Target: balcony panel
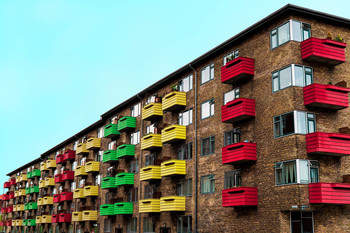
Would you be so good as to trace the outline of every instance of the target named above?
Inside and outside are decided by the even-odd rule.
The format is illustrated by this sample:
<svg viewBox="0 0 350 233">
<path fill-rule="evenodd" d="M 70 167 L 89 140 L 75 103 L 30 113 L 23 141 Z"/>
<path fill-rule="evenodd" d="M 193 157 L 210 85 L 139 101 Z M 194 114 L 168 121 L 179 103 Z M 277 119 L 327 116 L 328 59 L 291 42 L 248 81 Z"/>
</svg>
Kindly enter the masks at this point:
<svg viewBox="0 0 350 233">
<path fill-rule="evenodd" d="M 250 58 L 242 57 L 237 57 L 231 61 L 221 68 L 221 81 L 222 83 L 233 84 L 241 83 L 245 81 L 250 80 L 254 75 L 254 59 Z"/>
<path fill-rule="evenodd" d="M 115 183 L 117 186 L 128 185 L 134 185 L 134 174 L 132 173 L 120 173 L 116 175 L 115 179 Z"/>
<path fill-rule="evenodd" d="M 102 189 L 106 189 L 117 188 L 116 182 L 115 181 L 115 177 L 106 177 L 102 179 L 101 189 L 102 187 Z"/>
<path fill-rule="evenodd" d="M 8 195 L 9 200 L 10 199 L 14 199 L 15 197 L 15 193 L 13 192 L 9 192 Z"/>
<path fill-rule="evenodd" d="M 64 171 L 62 175 L 62 181 L 70 180 L 74 180 L 74 178 L 75 172 L 73 171 Z"/>
<path fill-rule="evenodd" d="M 56 164 L 63 164 L 67 162 L 64 160 L 64 155 L 62 154 L 60 154 L 56 156 Z"/>
<path fill-rule="evenodd" d="M 5 194 L 3 196 L 3 201 L 7 201 L 10 200 L 9 195 Z"/>
<path fill-rule="evenodd" d="M 121 215 L 125 214 L 132 215 L 133 213 L 133 203 L 131 202 L 119 202 L 114 204 L 114 213 L 117 215 Z"/>
<path fill-rule="evenodd" d="M 32 173 L 32 171 L 28 171 L 30 172 L 27 172 L 27 179 L 32 179 L 33 178 Z"/>
<path fill-rule="evenodd" d="M 20 181 L 20 176 L 16 176 L 15 180 L 16 178 L 16 183 L 19 183 Z"/>
<path fill-rule="evenodd" d="M 162 148 L 161 135 L 162 134 L 155 134 L 151 133 L 142 137 L 141 142 L 141 149 L 144 150 L 151 150 L 155 149 Z"/>
<path fill-rule="evenodd" d="M 86 143 L 81 143 L 77 145 L 76 154 L 78 155 L 82 155 L 90 153 L 88 152 L 90 151 L 86 149 Z"/>
<path fill-rule="evenodd" d="M 36 177 L 40 177 L 41 175 L 41 171 L 38 169 L 34 169 L 31 174 L 33 178 Z"/>
<path fill-rule="evenodd" d="M 104 131 L 104 137 L 107 138 L 112 138 L 116 137 L 120 135 L 120 132 L 118 130 L 118 124 L 109 124 L 105 126 Z"/>
<path fill-rule="evenodd" d="M 39 193 L 40 189 L 39 191 L 39 186 L 33 186 L 31 187 L 30 188 L 30 193 Z"/>
<path fill-rule="evenodd" d="M 75 160 L 76 154 L 77 153 L 73 150 L 66 150 L 64 153 L 64 161 L 68 161 Z"/>
<path fill-rule="evenodd" d="M 99 149 L 101 146 L 101 138 L 89 138 L 87 141 L 86 145 L 86 149 L 88 150 L 92 150 Z"/>
<path fill-rule="evenodd" d="M 24 206 L 24 210 L 29 210 L 29 203 L 25 203 Z"/>
<path fill-rule="evenodd" d="M 40 169 L 41 171 L 45 171 L 49 170 L 47 167 L 46 162 L 45 164 L 44 162 L 40 164 Z"/>
<path fill-rule="evenodd" d="M 310 204 L 330 204 L 345 205 L 349 205 L 350 203 L 350 184 L 348 183 L 310 183 L 309 186 L 309 200 Z"/>
<path fill-rule="evenodd" d="M 59 183 L 63 182 L 62 176 L 64 175 L 61 174 L 56 174 L 54 180 L 55 178 L 55 183 Z"/>
<path fill-rule="evenodd" d="M 27 219 L 27 223 L 26 226 L 35 226 L 36 224 L 36 219 Z"/>
<path fill-rule="evenodd" d="M 21 219 L 17 219 L 16 222 L 16 226 L 23 226 L 23 220 Z"/>
<path fill-rule="evenodd" d="M 20 189 L 18 195 L 20 196 L 18 197 L 25 196 L 26 195 L 25 190 L 26 189 Z"/>
<path fill-rule="evenodd" d="M 36 220 L 35 218 L 36 221 L 36 224 L 41 224 L 41 216 L 36 216 Z"/>
<path fill-rule="evenodd" d="M 162 108 L 163 111 L 168 111 L 172 112 L 177 111 L 185 107 L 186 105 L 186 93 L 184 92 L 174 91 L 164 96 L 162 100 L 163 103 Z"/>
<path fill-rule="evenodd" d="M 160 199 L 144 199 L 139 201 L 139 213 L 159 213 L 160 211 Z"/>
<path fill-rule="evenodd" d="M 42 206 L 43 204 L 43 198 L 38 198 L 37 201 L 37 206 Z"/>
<path fill-rule="evenodd" d="M 301 52 L 302 60 L 309 62 L 313 62 L 326 64 L 332 66 L 334 66 L 345 62 L 345 53 L 346 43 L 341 42 L 328 39 L 320 39 L 312 37 L 308 39 L 301 42 Z"/>
<path fill-rule="evenodd" d="M 42 225 L 44 223 L 52 223 L 52 216 L 50 215 L 42 215 L 41 217 L 41 221 Z"/>
<path fill-rule="evenodd" d="M 251 119 L 255 117 L 255 99 L 239 98 L 229 102 L 225 105 L 221 107 L 221 114 L 222 122 L 227 123 L 235 123 L 246 120 Z"/>
<path fill-rule="evenodd" d="M 60 194 L 56 194 L 54 195 L 53 196 L 53 203 L 59 203 L 61 200 L 61 195 Z"/>
<path fill-rule="evenodd" d="M 12 213 L 13 211 L 13 205 L 11 205 L 7 207 L 7 213 Z"/>
<path fill-rule="evenodd" d="M 17 212 L 22 211 L 24 211 L 24 204 L 19 204 L 17 205 L 16 206 L 16 210 Z"/>
<path fill-rule="evenodd" d="M 147 104 L 142 110 L 142 120 L 152 121 L 163 116 L 162 104 L 160 103 L 149 103 L 151 104 Z"/>
<path fill-rule="evenodd" d="M 87 162 L 85 166 L 85 171 L 86 173 L 99 172 L 100 170 L 100 162 L 96 162 L 90 161 L 91 162 Z"/>
<path fill-rule="evenodd" d="M 100 208 L 100 215 L 103 216 L 115 215 L 114 210 L 114 205 L 112 204 L 104 204 L 106 205 L 101 205 Z"/>
<path fill-rule="evenodd" d="M 161 166 L 157 166 L 154 165 L 150 166 L 149 166 L 141 168 L 140 175 L 140 181 L 158 180 L 162 179 L 161 178 Z"/>
<path fill-rule="evenodd" d="M 72 201 L 73 199 L 73 192 L 62 192 L 60 198 L 60 200 L 61 202 L 66 201 Z"/>
<path fill-rule="evenodd" d="M 20 180 L 21 182 L 29 180 L 27 178 L 27 174 L 21 174 L 20 176 Z"/>
<path fill-rule="evenodd" d="M 4 184 L 4 188 L 10 188 L 11 186 L 10 182 L 5 182 Z"/>
<path fill-rule="evenodd" d="M 117 156 L 117 150 L 108 150 L 104 152 L 103 155 L 103 163 L 111 163 L 116 162 L 118 161 Z"/>
<path fill-rule="evenodd" d="M 120 118 L 118 122 L 118 131 L 123 132 L 135 129 L 136 127 L 136 118 L 134 117 L 129 116 L 125 116 L 125 117 Z"/>
<path fill-rule="evenodd" d="M 30 187 L 26 187 L 28 188 L 25 188 L 25 194 L 30 194 Z"/>
<path fill-rule="evenodd" d="M 57 214 L 55 214 L 51 216 L 51 223 L 58 223 L 59 221 L 59 215 Z"/>
<path fill-rule="evenodd" d="M 37 210 L 38 208 L 38 206 L 36 202 L 30 202 L 29 205 L 29 210 Z"/>
<path fill-rule="evenodd" d="M 46 178 L 45 181 L 45 185 L 46 187 L 51 186 L 55 186 L 55 178 Z"/>
<path fill-rule="evenodd" d="M 59 215 L 59 222 L 62 223 L 64 222 L 69 223 L 72 221 L 72 214 L 66 213 L 62 213 L 60 214 Z"/>
<path fill-rule="evenodd" d="M 13 177 L 10 181 L 10 185 L 15 185 L 16 183 L 16 179 L 14 178 Z"/>
<path fill-rule="evenodd" d="M 7 208 L 5 207 L 3 208 L 1 208 L 1 212 L 2 214 L 6 214 L 7 212 Z"/>
<path fill-rule="evenodd" d="M 250 142 L 238 142 L 240 143 L 236 143 L 223 147 L 222 150 L 222 163 L 224 164 L 235 163 L 239 163 L 252 161 L 256 161 L 257 159 L 257 150 L 256 143 Z"/>
<path fill-rule="evenodd" d="M 167 176 L 182 175 L 186 175 L 186 161 L 182 160 L 179 160 L 173 159 L 161 163 L 161 175 L 162 177 Z"/>
<path fill-rule="evenodd" d="M 53 205 L 53 197 L 46 196 L 48 197 L 44 197 L 43 200 L 43 205 Z"/>
<path fill-rule="evenodd" d="M 48 169 L 52 168 L 56 168 L 56 161 L 54 160 L 47 160 L 46 163 L 46 168 Z"/>
<path fill-rule="evenodd" d="M 85 172 L 85 166 L 77 166 L 75 170 L 75 176 L 85 176 L 89 175 Z"/>
<path fill-rule="evenodd" d="M 16 226 L 16 220 L 12 220 L 12 226 Z"/>
<path fill-rule="evenodd" d="M 73 197 L 74 199 L 81 198 L 86 198 L 86 196 L 84 194 L 84 189 L 80 188 L 76 188 L 78 189 L 75 189 L 73 193 Z"/>
<path fill-rule="evenodd" d="M 82 221 L 82 212 L 73 212 L 72 215 L 72 222 L 77 222 Z"/>
<path fill-rule="evenodd" d="M 90 210 L 88 211 L 83 211 L 82 216 L 82 221 L 97 221 L 97 211 Z"/>
<path fill-rule="evenodd" d="M 135 155 L 135 145 L 127 144 L 123 144 L 119 146 L 118 145 L 116 153 L 117 159 L 119 159 L 129 157 L 134 157 Z"/>
<path fill-rule="evenodd" d="M 163 144 L 168 143 L 172 143 L 186 140 L 186 126 L 178 125 L 172 125 L 163 129 L 161 133 L 161 141 Z"/>
<path fill-rule="evenodd" d="M 304 103 L 306 107 L 313 108 L 318 108 L 332 110 L 338 110 L 348 108 L 349 104 L 349 99 L 348 94 L 350 89 L 338 86 L 332 85 L 326 85 L 318 84 L 314 83 L 303 88 L 304 94 Z"/>
<path fill-rule="evenodd" d="M 170 196 L 168 197 L 164 197 L 160 198 L 160 210 L 161 212 L 172 211 L 185 211 L 185 197 L 183 196 Z"/>
<path fill-rule="evenodd" d="M 225 207 L 247 206 L 257 206 L 258 204 L 258 189 L 254 187 L 233 187 L 235 188 L 223 189 L 222 192 L 222 206 Z"/>
<path fill-rule="evenodd" d="M 12 220 L 7 220 L 6 222 L 6 226 L 12 226 Z"/>
<path fill-rule="evenodd" d="M 98 196 L 98 186 L 85 186 L 84 189 L 84 196 L 88 197 L 89 196 Z"/>
<path fill-rule="evenodd" d="M 306 141 L 307 153 L 310 154 L 316 154 L 332 156 L 345 156 L 350 155 L 350 134 L 333 133 L 313 132 L 315 133 L 310 133 L 306 135 Z"/>
</svg>

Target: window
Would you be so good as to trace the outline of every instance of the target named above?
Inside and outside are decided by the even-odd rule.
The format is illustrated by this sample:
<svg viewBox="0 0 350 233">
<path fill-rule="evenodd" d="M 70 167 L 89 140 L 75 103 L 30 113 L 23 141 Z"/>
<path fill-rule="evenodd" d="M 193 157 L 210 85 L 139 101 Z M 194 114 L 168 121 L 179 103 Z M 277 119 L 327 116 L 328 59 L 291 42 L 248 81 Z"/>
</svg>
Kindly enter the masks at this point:
<svg viewBox="0 0 350 233">
<path fill-rule="evenodd" d="M 72 165 L 72 171 L 75 171 L 75 169 L 77 166 L 77 161 L 74 161 Z"/>
<path fill-rule="evenodd" d="M 135 159 L 130 161 L 129 170 L 130 173 L 138 173 L 139 168 L 138 159 Z"/>
<path fill-rule="evenodd" d="M 182 180 L 178 183 L 176 189 L 177 187 L 177 195 L 180 196 L 192 196 L 192 180 L 191 178 L 189 179 L 184 179 Z"/>
<path fill-rule="evenodd" d="M 313 113 L 309 113 L 300 111 L 295 111 L 287 113 L 277 116 L 274 117 L 274 134 L 275 138 L 279 137 L 296 133 L 299 134 L 304 134 L 311 133 L 316 131 L 316 123 L 315 116 Z"/>
<path fill-rule="evenodd" d="M 239 170 L 235 170 L 233 171 L 225 172 L 224 177 L 224 183 L 225 189 L 236 187 L 242 186 L 241 185 L 241 171 Z"/>
<path fill-rule="evenodd" d="M 214 175 L 206 175 L 201 177 L 201 193 L 204 194 L 214 193 L 215 191 L 215 180 Z"/>
<path fill-rule="evenodd" d="M 284 89 L 291 86 L 298 86 L 303 87 L 313 83 L 313 71 L 311 67 L 302 66 L 300 65 L 292 64 L 280 70 L 273 72 L 272 75 L 273 92 L 276 92 Z"/>
<path fill-rule="evenodd" d="M 155 103 L 157 95 L 155 94 L 156 95 L 152 95 L 148 97 L 147 98 L 145 102 L 145 105 L 147 105 L 151 103 Z"/>
<path fill-rule="evenodd" d="M 224 105 L 225 105 L 229 102 L 237 98 L 239 98 L 240 94 L 239 92 L 239 88 L 234 88 L 236 89 L 231 90 L 228 92 L 224 93 Z"/>
<path fill-rule="evenodd" d="M 239 49 L 237 49 L 233 51 L 225 56 L 224 55 L 223 64 L 224 66 L 229 62 L 233 60 L 239 56 Z"/>
<path fill-rule="evenodd" d="M 136 233 L 137 231 L 137 218 L 130 218 L 128 222 L 127 223 L 127 233 Z"/>
<path fill-rule="evenodd" d="M 203 68 L 201 72 L 201 84 L 203 84 L 209 81 L 214 79 L 214 64 L 210 64 L 212 65 L 209 65 Z"/>
<path fill-rule="evenodd" d="M 104 222 L 104 232 L 112 232 L 112 227 L 111 220 L 109 219 L 105 219 Z"/>
<path fill-rule="evenodd" d="M 192 159 L 192 143 L 186 143 L 188 144 L 181 145 L 178 151 L 178 159 L 183 160 L 187 160 Z"/>
<path fill-rule="evenodd" d="M 147 185 L 145 186 L 144 195 L 144 199 L 154 198 L 154 194 L 156 191 L 156 187 L 153 183 L 152 185 Z"/>
<path fill-rule="evenodd" d="M 73 145 L 73 150 L 76 150 L 77 148 L 77 144 L 78 146 L 79 141 L 75 141 Z"/>
<path fill-rule="evenodd" d="M 154 233 L 155 231 L 155 226 L 153 222 L 153 217 L 144 217 L 144 221 L 143 232 L 146 233 Z"/>
<path fill-rule="evenodd" d="M 113 142 L 108 143 L 108 150 L 116 150 L 116 141 L 111 141 Z"/>
<path fill-rule="evenodd" d="M 104 151 L 100 150 L 95 154 L 95 161 L 100 162 L 104 161 L 103 160 L 103 152 Z"/>
<path fill-rule="evenodd" d="M 289 20 L 289 21 L 271 31 L 271 48 L 273 49 L 291 40 L 300 42 L 307 39 L 311 36 L 311 26 L 308 24 L 293 20 Z"/>
<path fill-rule="evenodd" d="M 136 131 L 138 132 L 131 133 L 130 138 L 130 144 L 135 145 L 136 145 L 140 143 L 140 131 Z"/>
<path fill-rule="evenodd" d="M 146 155 L 145 158 L 145 168 L 146 166 L 155 165 L 156 160 L 157 158 L 157 154 L 148 154 L 150 155 Z"/>
<path fill-rule="evenodd" d="M 214 99 L 212 99 L 210 100 L 205 102 L 201 104 L 201 119 L 204 119 L 209 117 L 214 116 L 214 103 L 215 105 Z"/>
<path fill-rule="evenodd" d="M 97 138 L 101 138 L 104 137 L 104 127 L 100 127 L 97 131 Z"/>
<path fill-rule="evenodd" d="M 84 188 L 85 184 L 85 179 L 81 179 L 79 182 L 79 188 Z"/>
<path fill-rule="evenodd" d="M 140 115 L 140 112 L 141 104 L 139 103 L 131 107 L 131 115 L 132 117 L 136 117 Z"/>
<path fill-rule="evenodd" d="M 179 81 L 178 85 L 179 91 L 183 92 L 187 92 L 191 90 L 192 90 L 193 82 L 193 75 L 190 75 L 186 77 Z"/>
<path fill-rule="evenodd" d="M 215 136 L 211 136 L 206 138 L 205 138 L 201 140 L 201 156 L 209 155 L 215 153 Z"/>
<path fill-rule="evenodd" d="M 319 182 L 319 164 L 317 161 L 309 160 L 298 159 L 294 160 L 275 163 L 274 169 L 275 167 L 276 185 L 294 184 L 295 183 L 305 184 Z"/>
<path fill-rule="evenodd" d="M 85 166 L 86 161 L 86 157 L 82 157 L 84 158 L 81 158 L 80 163 L 81 166 Z"/>
<path fill-rule="evenodd" d="M 190 109 L 188 110 L 187 110 L 183 112 L 179 113 L 179 125 L 182 125 L 186 126 L 192 124 L 192 121 L 193 111 L 194 110 Z"/>
<path fill-rule="evenodd" d="M 147 126 L 146 127 L 146 134 L 153 133 L 155 133 L 155 123 Z"/>
<path fill-rule="evenodd" d="M 228 131 L 224 133 L 224 146 L 226 146 L 231 145 L 231 144 L 240 142 L 240 128 L 235 128 L 235 129 Z"/>
<path fill-rule="evenodd" d="M 128 194 L 127 198 L 128 202 L 137 202 L 138 200 L 138 188 L 131 188 L 128 190 Z"/>
<path fill-rule="evenodd" d="M 179 216 L 177 219 L 177 233 L 192 233 L 192 216 Z"/>
<path fill-rule="evenodd" d="M 98 175 L 96 175 L 95 180 L 95 184 L 96 186 L 100 186 L 101 184 L 101 177 L 102 179 L 101 174 Z"/>
<path fill-rule="evenodd" d="M 290 220 L 291 218 L 291 233 L 313 233 L 313 214 L 314 213 L 310 212 L 291 211 Z"/>
</svg>

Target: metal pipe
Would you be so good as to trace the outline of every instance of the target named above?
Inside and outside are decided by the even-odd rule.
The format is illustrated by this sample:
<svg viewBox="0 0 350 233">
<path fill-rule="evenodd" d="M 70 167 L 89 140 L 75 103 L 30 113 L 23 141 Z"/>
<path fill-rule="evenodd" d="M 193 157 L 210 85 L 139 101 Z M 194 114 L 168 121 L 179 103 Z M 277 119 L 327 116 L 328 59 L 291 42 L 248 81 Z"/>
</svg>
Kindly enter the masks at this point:
<svg viewBox="0 0 350 233">
<path fill-rule="evenodd" d="M 140 111 L 141 121 L 140 138 L 142 137 L 143 133 L 143 128 L 142 111 L 142 99 L 137 93 L 137 96 L 140 100 L 140 107 L 141 113 Z M 140 158 L 139 173 L 142 167 L 142 150 L 140 145 Z M 139 233 L 141 232 L 141 215 L 139 212 L 138 225 L 139 225 L 138 230 Z M 141 182 L 139 182 L 139 202 L 141 199 Z"/>
</svg>

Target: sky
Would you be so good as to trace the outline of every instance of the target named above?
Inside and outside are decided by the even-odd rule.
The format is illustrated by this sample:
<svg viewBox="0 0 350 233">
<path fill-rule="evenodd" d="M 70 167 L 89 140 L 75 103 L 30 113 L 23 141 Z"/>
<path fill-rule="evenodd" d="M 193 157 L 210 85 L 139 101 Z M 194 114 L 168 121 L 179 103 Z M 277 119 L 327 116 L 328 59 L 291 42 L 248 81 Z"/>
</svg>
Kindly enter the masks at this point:
<svg viewBox="0 0 350 233">
<path fill-rule="evenodd" d="M 100 115 L 233 36 L 280 8 L 289 3 L 343 17 L 350 18 L 350 0 L 328 1 L 314 0 L 302 1 L 286 1 L 282 0 L 264 1 L 203 0 L 199 1 L 178 0 L 174 1 L 154 0 L 143 1 L 139 0 L 124 1 L 106 0 L 102 1 L 80 0 L 35 0 L 29 1 L 9 0 L 0 0 L 0 159 L 0 194 L 3 194 L 3 184 L 8 178 L 6 174 L 37 158 L 43 153 L 98 120 Z"/>
</svg>

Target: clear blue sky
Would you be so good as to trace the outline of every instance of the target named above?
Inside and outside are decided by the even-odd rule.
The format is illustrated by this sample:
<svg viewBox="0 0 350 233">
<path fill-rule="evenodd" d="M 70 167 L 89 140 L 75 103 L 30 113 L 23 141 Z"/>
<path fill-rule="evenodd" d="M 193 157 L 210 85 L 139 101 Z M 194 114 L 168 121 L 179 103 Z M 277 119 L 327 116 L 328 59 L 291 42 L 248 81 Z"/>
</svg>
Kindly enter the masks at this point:
<svg viewBox="0 0 350 233">
<path fill-rule="evenodd" d="M 100 115 L 160 79 L 253 24 L 289 2 L 280 0 L 270 1 L 253 0 L 249 1 L 217 0 L 186 1 L 182 0 L 172 1 L 157 0 L 143 1 L 128 1 L 48 0 L 36 1 L 0 0 L 0 147 L 1 151 L 0 174 L 0 190 L 2 194 L 3 183 L 7 178 L 5 174 L 36 158 L 41 154 L 99 119 Z M 290 3 L 349 18 L 350 1 L 341 0 L 323 2 L 319 0 L 290 1 Z"/>
</svg>

